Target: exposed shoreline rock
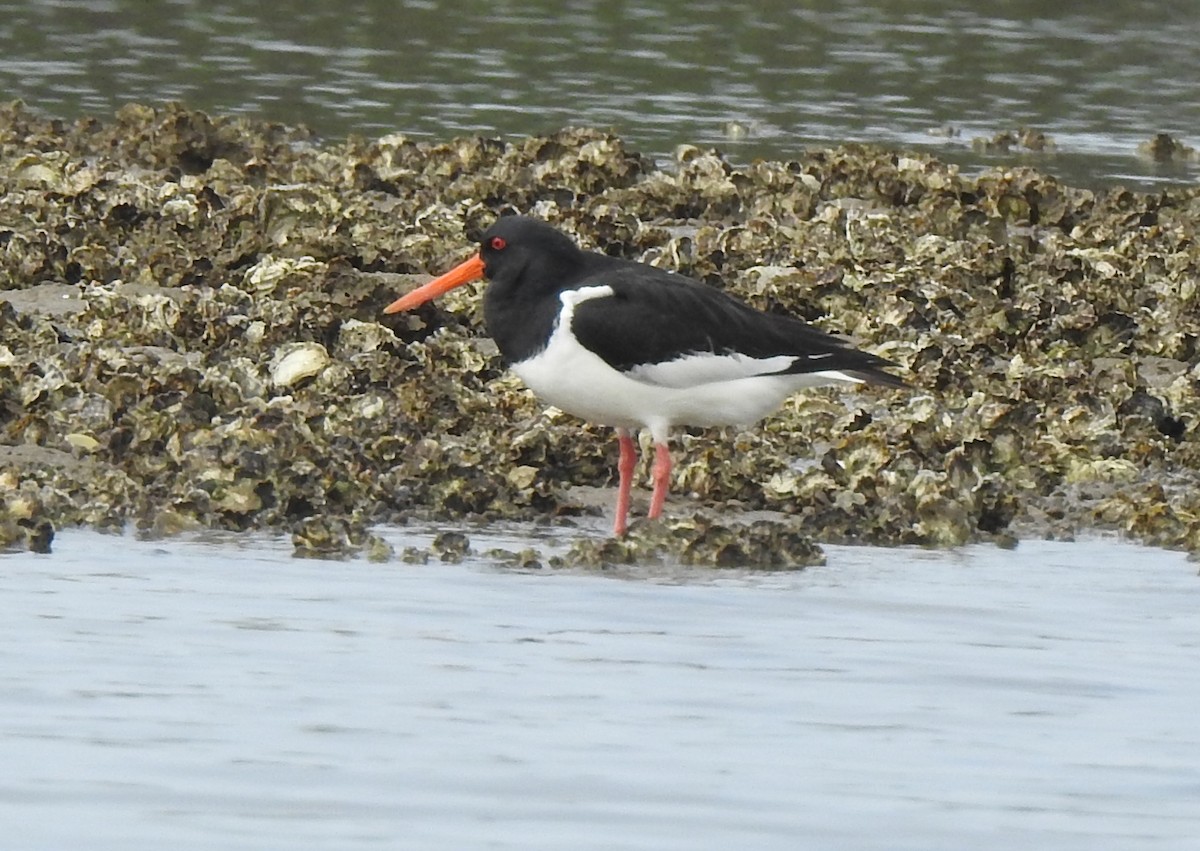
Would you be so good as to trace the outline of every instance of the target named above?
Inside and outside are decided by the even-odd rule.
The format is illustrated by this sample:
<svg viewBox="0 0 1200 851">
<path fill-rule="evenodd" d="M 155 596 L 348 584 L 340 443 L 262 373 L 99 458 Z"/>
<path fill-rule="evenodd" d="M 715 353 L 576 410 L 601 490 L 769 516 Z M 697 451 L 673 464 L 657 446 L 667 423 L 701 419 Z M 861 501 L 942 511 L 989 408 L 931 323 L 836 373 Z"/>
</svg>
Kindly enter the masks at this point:
<svg viewBox="0 0 1200 851">
<path fill-rule="evenodd" d="M 0 114 L 0 546 L 40 545 L 53 528 L 79 524 L 158 535 L 196 528 L 290 531 L 300 553 L 335 556 L 365 548 L 383 558 L 373 525 L 473 516 L 535 521 L 589 516 L 600 510 L 571 489 L 611 486 L 616 446 L 608 431 L 545 409 L 505 370 L 483 330 L 477 292 L 457 292 L 411 316 L 384 317 L 379 310 L 403 290 L 462 257 L 479 231 L 504 209 L 540 215 L 603 251 L 660 264 L 727 287 L 760 308 L 792 312 L 905 366 L 912 392 L 818 390 L 798 397 L 754 430 L 683 434 L 673 492 L 690 494 L 714 516 L 695 520 L 680 508 L 670 538 L 734 558 L 724 527 L 775 522 L 759 543 L 804 533 L 820 541 L 945 546 L 1105 529 L 1160 546 L 1200 552 L 1200 241 L 1200 188 L 1145 193 L 1076 189 L 1029 168 L 995 169 L 971 178 L 930 156 L 859 146 L 803 151 L 792 161 L 732 166 L 716 152 L 682 147 L 674 169 L 662 170 L 609 134 L 581 128 L 520 140 L 462 139 L 432 145 L 394 136 L 317 144 L 306 131 L 168 107 L 125 107 L 111 120 L 54 121 L 11 103 Z M 772 512 L 772 521 L 738 519 L 755 510 Z"/>
</svg>

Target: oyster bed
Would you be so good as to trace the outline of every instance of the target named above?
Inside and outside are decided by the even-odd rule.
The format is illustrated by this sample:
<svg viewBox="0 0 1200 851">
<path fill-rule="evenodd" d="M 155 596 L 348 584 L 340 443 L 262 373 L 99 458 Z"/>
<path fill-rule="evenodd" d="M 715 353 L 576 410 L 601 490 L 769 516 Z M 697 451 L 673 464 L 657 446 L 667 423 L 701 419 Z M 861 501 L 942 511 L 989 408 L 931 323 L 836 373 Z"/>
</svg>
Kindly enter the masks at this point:
<svg viewBox="0 0 1200 851">
<path fill-rule="evenodd" d="M 15 103 L 0 109 L 0 545 L 48 549 L 56 527 L 78 524 L 157 535 L 204 528 L 287 531 L 300 554 L 391 556 L 374 525 L 469 518 L 548 522 L 575 540 L 567 560 L 601 563 L 664 556 L 700 563 L 793 566 L 820 559 L 816 541 L 945 546 L 1105 529 L 1160 546 L 1200 551 L 1199 191 L 1194 187 L 1147 194 L 1076 189 L 1030 167 L 968 175 L 929 156 L 860 146 L 798 152 L 797 160 L 733 166 L 716 152 L 684 147 L 665 169 L 601 130 L 568 129 L 547 137 L 418 143 L 401 136 L 317 142 L 305 130 L 166 107 L 125 106 L 113 119 L 51 120 Z M 504 368 L 483 329 L 477 290 L 454 293 L 412 315 L 384 317 L 379 310 L 402 291 L 464 257 L 476 235 L 505 208 L 544 217 L 597 249 L 662 265 L 728 288 L 757 307 L 792 312 L 901 364 L 912 390 L 812 390 L 752 430 L 693 430 L 676 439 L 677 466 L 666 523 L 642 523 L 626 541 L 603 540 L 610 495 L 588 492 L 614 483 L 616 446 L 609 431 L 544 408 Z M 470 548 L 466 538 L 423 555 L 451 557 Z"/>
</svg>

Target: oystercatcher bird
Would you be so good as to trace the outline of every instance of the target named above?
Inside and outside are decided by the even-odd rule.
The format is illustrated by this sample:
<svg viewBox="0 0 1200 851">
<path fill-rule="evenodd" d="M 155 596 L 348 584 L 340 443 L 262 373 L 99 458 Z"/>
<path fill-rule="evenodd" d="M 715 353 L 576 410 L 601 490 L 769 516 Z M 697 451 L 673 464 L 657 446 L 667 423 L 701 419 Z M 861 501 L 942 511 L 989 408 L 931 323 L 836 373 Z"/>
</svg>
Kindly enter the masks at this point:
<svg viewBox="0 0 1200 851">
<path fill-rule="evenodd" d="M 648 428 L 656 447 L 649 518 L 661 515 L 672 469 L 668 438 L 673 426 L 748 425 L 766 416 L 800 388 L 840 382 L 905 387 L 905 382 L 884 370 L 896 364 L 852 346 L 797 319 L 755 310 L 721 291 L 687 277 L 641 263 L 581 250 L 569 236 L 540 220 L 522 216 L 501 217 L 483 234 L 478 252 L 454 268 L 385 307 L 385 314 L 409 310 L 466 283 L 485 278 L 489 281 L 484 297 L 485 324 L 511 368 L 542 400 L 580 418 L 616 428 L 619 441 L 619 479 L 614 534 L 626 533 L 636 452 L 630 431 Z"/>
</svg>

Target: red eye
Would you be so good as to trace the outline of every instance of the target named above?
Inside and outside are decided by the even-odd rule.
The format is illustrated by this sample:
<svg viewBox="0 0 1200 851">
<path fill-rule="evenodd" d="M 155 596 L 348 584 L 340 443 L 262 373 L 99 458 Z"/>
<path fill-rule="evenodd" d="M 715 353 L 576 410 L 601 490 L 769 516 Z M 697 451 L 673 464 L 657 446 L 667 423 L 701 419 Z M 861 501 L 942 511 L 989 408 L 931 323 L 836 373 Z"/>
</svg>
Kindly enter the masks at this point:
<svg viewBox="0 0 1200 851">
<path fill-rule="evenodd" d="M 497 251 L 503 250 L 506 246 L 506 240 L 499 236 L 495 236 L 490 239 L 489 244 L 490 248 Z"/>
</svg>

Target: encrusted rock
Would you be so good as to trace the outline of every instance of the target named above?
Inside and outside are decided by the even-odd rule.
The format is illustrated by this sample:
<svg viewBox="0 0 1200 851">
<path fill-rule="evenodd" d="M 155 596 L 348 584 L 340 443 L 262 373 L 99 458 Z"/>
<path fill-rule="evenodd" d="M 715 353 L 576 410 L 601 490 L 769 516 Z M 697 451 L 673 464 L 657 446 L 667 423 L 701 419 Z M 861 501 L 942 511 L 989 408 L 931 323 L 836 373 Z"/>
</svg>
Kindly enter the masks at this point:
<svg viewBox="0 0 1200 851">
<path fill-rule="evenodd" d="M 672 491 L 721 510 L 720 521 L 670 502 L 665 523 L 640 525 L 626 541 L 579 540 L 572 558 L 598 563 L 661 559 L 711 565 L 799 566 L 820 558 L 810 541 L 944 546 L 1110 528 L 1164 546 L 1200 551 L 1200 189 L 1080 190 L 1032 168 L 1003 166 L 969 178 L 931 156 L 855 145 L 797 152 L 795 160 L 735 166 L 715 150 L 689 146 L 662 169 L 608 133 L 578 128 L 516 141 L 473 137 L 429 144 L 398 136 L 316 145 L 304 130 L 203 115 L 180 106 L 123 108 L 113 120 L 52 121 L 14 104 L 0 112 L 0 547 L 50 546 L 49 530 L 77 524 L 157 535 L 193 528 L 286 530 L 302 555 L 393 554 L 368 531 L 376 523 L 475 518 L 549 522 L 607 510 L 572 497 L 572 486 L 613 487 L 616 448 L 610 432 L 545 408 L 507 371 L 484 332 L 478 290 L 467 287 L 410 315 L 386 317 L 379 312 L 398 293 L 461 259 L 494 216 L 514 209 L 542 216 L 598 250 L 664 266 L 726 288 L 762 309 L 790 312 L 903 364 L 912 392 L 819 389 L 798 396 L 754 429 L 683 432 Z M 1053 144 L 1034 131 L 991 139 L 990 149 L 1050 150 Z M 405 551 L 403 559 L 462 558 L 470 544 L 446 537 L 431 551 Z M 1188 156 L 1186 146 L 1156 137 L 1149 156 Z"/>
<path fill-rule="evenodd" d="M 721 568 L 795 569 L 825 564 L 824 553 L 811 537 L 798 529 L 798 524 L 768 520 L 722 523 L 700 513 L 691 516 L 635 525 L 629 534 L 622 538 L 579 538 L 573 542 L 567 554 L 551 563 L 569 566 L 607 567 L 656 561 Z"/>
</svg>

